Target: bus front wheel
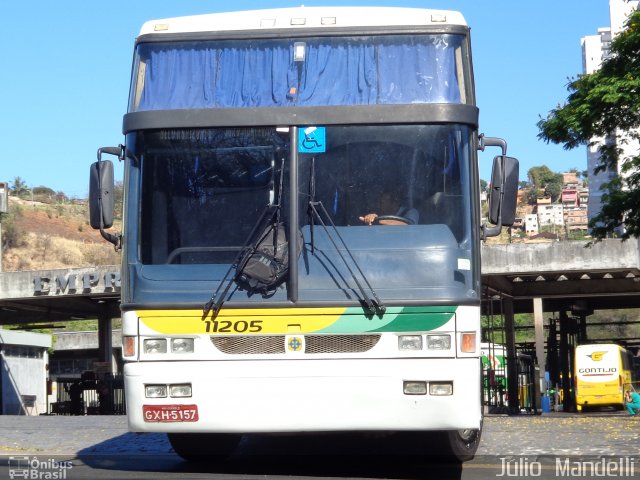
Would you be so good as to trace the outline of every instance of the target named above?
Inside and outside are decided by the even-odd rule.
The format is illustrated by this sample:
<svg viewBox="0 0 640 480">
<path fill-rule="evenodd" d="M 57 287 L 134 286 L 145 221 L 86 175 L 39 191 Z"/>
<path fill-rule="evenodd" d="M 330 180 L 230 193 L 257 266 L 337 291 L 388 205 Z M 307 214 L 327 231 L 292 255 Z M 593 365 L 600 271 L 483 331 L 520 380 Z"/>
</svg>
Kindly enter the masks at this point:
<svg viewBox="0 0 640 480">
<path fill-rule="evenodd" d="M 425 440 L 428 446 L 425 453 L 429 461 L 460 462 L 464 462 L 473 459 L 480 443 L 481 429 L 463 429 L 465 430 L 437 431 L 425 432 L 426 436 Z"/>
<path fill-rule="evenodd" d="M 467 461 L 473 459 L 479 446 L 481 435 L 481 429 L 463 429 L 465 430 L 446 431 L 441 434 L 445 436 L 442 444 L 446 450 L 444 452 L 445 456 L 461 461 Z"/>
<path fill-rule="evenodd" d="M 172 447 L 177 454 L 184 459 L 190 461 L 210 461 L 223 460 L 229 457 L 235 450 L 241 439 L 241 435 L 235 434 L 192 433 L 168 433 L 168 438 Z"/>
</svg>

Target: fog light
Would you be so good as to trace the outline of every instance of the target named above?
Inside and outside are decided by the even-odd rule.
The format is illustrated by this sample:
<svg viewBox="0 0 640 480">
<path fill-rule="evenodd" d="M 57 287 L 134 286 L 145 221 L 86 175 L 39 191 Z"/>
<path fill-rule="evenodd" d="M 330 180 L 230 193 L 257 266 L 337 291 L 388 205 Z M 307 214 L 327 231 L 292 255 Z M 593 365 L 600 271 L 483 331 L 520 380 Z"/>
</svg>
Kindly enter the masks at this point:
<svg viewBox="0 0 640 480">
<path fill-rule="evenodd" d="M 171 340 L 171 353 L 194 353 L 194 338 L 175 338 Z"/>
<path fill-rule="evenodd" d="M 166 339 L 145 339 L 143 343 L 144 347 L 144 354 L 150 354 L 167 353 L 167 343 Z"/>
<path fill-rule="evenodd" d="M 436 396 L 442 396 L 453 395 L 453 386 L 452 382 L 430 382 L 429 385 L 429 394 Z"/>
<path fill-rule="evenodd" d="M 434 350 L 449 350 L 451 347 L 451 335 L 427 335 L 427 349 Z"/>
<path fill-rule="evenodd" d="M 175 384 L 169 386 L 170 397 L 192 397 L 192 389 L 191 384 Z"/>
<path fill-rule="evenodd" d="M 427 391 L 427 383 L 424 381 L 403 381 L 403 391 L 405 395 L 426 395 Z"/>
<path fill-rule="evenodd" d="M 423 345 L 422 340 L 422 336 L 418 335 L 403 335 L 398 337 L 398 350 L 422 350 Z"/>
<path fill-rule="evenodd" d="M 167 397 L 167 385 L 145 385 L 145 394 L 146 398 L 163 398 Z"/>
</svg>

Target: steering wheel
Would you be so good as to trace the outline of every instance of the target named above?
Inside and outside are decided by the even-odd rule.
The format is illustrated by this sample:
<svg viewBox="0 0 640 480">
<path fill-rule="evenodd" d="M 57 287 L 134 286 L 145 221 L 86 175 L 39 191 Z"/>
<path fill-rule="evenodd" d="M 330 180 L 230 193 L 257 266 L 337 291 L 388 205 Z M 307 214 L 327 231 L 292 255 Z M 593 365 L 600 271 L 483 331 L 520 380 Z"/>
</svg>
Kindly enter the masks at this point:
<svg viewBox="0 0 640 480">
<path fill-rule="evenodd" d="M 382 225 L 411 225 L 414 223 L 412 220 L 405 217 L 394 215 L 383 215 L 376 217 L 375 223 Z"/>
</svg>

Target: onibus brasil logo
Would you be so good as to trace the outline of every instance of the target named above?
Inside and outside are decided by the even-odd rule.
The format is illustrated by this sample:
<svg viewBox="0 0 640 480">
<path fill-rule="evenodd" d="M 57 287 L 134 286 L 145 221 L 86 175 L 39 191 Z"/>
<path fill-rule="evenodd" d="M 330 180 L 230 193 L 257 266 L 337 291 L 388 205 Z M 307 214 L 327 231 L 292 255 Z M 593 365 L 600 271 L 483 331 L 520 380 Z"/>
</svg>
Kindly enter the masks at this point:
<svg viewBox="0 0 640 480">
<path fill-rule="evenodd" d="M 9 476 L 10 479 L 16 479 L 20 478 L 38 480 L 62 480 L 67 479 L 67 473 L 73 466 L 72 461 L 59 461 L 52 459 L 41 460 L 37 457 L 17 456 L 12 456 L 8 458 Z"/>
</svg>

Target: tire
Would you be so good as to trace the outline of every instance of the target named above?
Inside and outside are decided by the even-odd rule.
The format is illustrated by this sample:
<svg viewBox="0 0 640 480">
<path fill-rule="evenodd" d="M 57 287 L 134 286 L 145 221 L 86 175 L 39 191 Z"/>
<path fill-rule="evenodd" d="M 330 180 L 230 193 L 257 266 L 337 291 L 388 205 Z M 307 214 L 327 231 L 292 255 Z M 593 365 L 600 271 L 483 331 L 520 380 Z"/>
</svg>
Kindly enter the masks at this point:
<svg viewBox="0 0 640 480">
<path fill-rule="evenodd" d="M 190 433 L 168 433 L 168 438 L 171 445 L 174 450 L 179 456 L 188 461 L 219 461 L 224 460 L 230 456 L 235 450 L 241 439 L 241 435 L 237 434 Z"/>
<path fill-rule="evenodd" d="M 479 446 L 481 437 L 482 425 L 480 429 L 474 429 L 447 431 L 438 431 L 416 432 L 404 434 L 408 439 L 409 445 L 419 445 L 420 451 L 419 455 L 425 458 L 425 460 L 431 463 L 459 463 L 471 460 L 473 459 Z"/>
<path fill-rule="evenodd" d="M 442 432 L 443 437 L 443 453 L 446 458 L 463 462 L 473 459 L 479 446 L 481 437 L 481 429 L 467 429 L 465 430 L 448 431 Z"/>
</svg>

